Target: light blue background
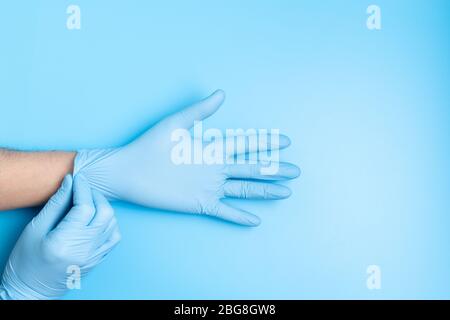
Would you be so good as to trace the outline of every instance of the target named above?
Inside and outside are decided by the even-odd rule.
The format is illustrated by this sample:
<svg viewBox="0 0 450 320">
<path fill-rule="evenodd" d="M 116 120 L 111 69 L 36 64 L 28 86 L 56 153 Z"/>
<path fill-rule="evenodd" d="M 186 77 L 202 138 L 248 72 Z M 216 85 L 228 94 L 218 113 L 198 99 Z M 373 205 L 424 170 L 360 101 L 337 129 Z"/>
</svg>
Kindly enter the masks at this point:
<svg viewBox="0 0 450 320">
<path fill-rule="evenodd" d="M 68 298 L 371 298 L 450 298 L 450 106 L 450 19 L 450 2 L 445 0 L 347 1 L 125 1 L 11 1 L 0 3 L 0 146 L 33 150 L 117 146 L 129 141 L 163 116 L 221 88 L 228 93 L 226 105 L 208 122 L 208 126 L 223 128 L 279 128 L 294 141 L 282 158 L 297 163 L 303 170 L 302 178 L 289 184 L 295 193 L 288 201 L 269 203 L 235 201 L 242 207 L 256 213 L 264 220 L 260 227 L 251 229 L 196 216 L 162 212 L 121 204 L 115 204 L 124 240 L 105 263 L 92 272 L 83 282 L 83 290 L 69 293 Z M 27 209 L 0 213 L 0 268 L 4 265 L 18 235 L 37 210 Z M 366 6 L 375 3 L 382 8 L 382 31 L 369 31 L 366 27 Z M 382 290 L 369 291 L 366 287 L 366 268 L 373 263 L 382 268 Z M 66 30 L 66 8 L 71 3 L 81 6 L 82 30 Z"/>
</svg>

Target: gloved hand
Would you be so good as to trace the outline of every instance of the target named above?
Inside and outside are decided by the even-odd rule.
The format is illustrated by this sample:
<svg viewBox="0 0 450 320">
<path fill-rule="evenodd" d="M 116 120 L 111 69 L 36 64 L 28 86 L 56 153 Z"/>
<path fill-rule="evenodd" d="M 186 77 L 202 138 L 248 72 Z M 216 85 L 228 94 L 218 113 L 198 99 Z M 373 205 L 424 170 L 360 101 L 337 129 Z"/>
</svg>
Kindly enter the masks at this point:
<svg viewBox="0 0 450 320">
<path fill-rule="evenodd" d="M 187 130 L 193 127 L 195 121 L 201 121 L 216 112 L 225 99 L 224 91 L 218 90 L 206 99 L 162 120 L 133 142 L 120 148 L 110 149 L 83 150 L 78 152 L 74 165 L 74 174 L 81 173 L 88 179 L 92 187 L 100 191 L 108 198 L 114 200 L 122 200 L 149 207 L 181 212 L 211 215 L 236 223 L 249 226 L 257 226 L 261 220 L 251 213 L 229 206 L 220 200 L 225 197 L 253 199 L 282 199 L 290 196 L 291 190 L 285 186 L 271 183 L 269 181 L 291 179 L 299 177 L 300 171 L 295 165 L 287 163 L 277 163 L 278 171 L 270 175 L 261 173 L 265 163 L 228 164 L 228 162 L 208 164 L 178 164 L 174 162 L 173 155 L 175 149 L 174 136 L 178 135 L 183 128 L 188 133 L 192 146 L 196 143 Z M 225 153 L 228 159 L 245 154 L 285 148 L 291 143 L 286 136 L 280 135 L 268 138 L 270 143 L 262 143 L 252 147 L 251 136 L 243 136 L 248 141 L 243 147 L 238 145 L 231 155 Z M 228 145 L 230 137 L 225 137 L 223 141 L 211 139 L 209 145 Z"/>
<path fill-rule="evenodd" d="M 15 246 L 7 263 L 0 287 L 0 294 L 2 299 L 53 299 L 60 298 L 68 290 L 67 281 L 72 272 L 69 267 L 74 266 L 78 268 L 82 276 L 101 262 L 120 240 L 120 235 L 116 219 L 113 210 L 103 195 L 96 191 L 92 192 L 86 179 L 80 176 L 75 177 L 72 188 L 72 176 L 66 176 L 59 190 L 48 202 L 42 210 L 26 227 Z"/>
</svg>

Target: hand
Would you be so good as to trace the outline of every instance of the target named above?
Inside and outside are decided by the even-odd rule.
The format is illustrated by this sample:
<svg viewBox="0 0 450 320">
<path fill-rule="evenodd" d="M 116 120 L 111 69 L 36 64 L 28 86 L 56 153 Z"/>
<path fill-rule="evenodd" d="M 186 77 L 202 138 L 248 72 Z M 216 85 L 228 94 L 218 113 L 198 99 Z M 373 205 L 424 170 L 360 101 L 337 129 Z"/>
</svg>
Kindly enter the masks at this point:
<svg viewBox="0 0 450 320">
<path fill-rule="evenodd" d="M 74 266 L 79 268 L 82 276 L 101 262 L 120 240 L 120 235 L 116 219 L 112 208 L 104 197 L 97 191 L 92 192 L 85 178 L 77 176 L 72 184 L 72 176 L 66 176 L 59 190 L 48 202 L 42 210 L 27 226 L 20 237 L 13 250 L 5 269 L 0 288 L 1 298 L 8 299 L 53 299 L 60 298 L 68 289 L 67 280 L 70 275 L 67 267 Z"/>
<path fill-rule="evenodd" d="M 266 164 L 262 163 L 231 164 L 227 162 L 210 164 L 181 164 L 174 162 L 174 138 L 184 131 L 188 133 L 190 142 L 194 146 L 196 139 L 192 138 L 188 130 L 193 126 L 195 121 L 203 120 L 216 112 L 225 99 L 224 92 L 219 90 L 206 99 L 162 120 L 136 140 L 126 146 L 114 149 L 82 150 L 75 157 L 74 174 L 81 173 L 88 179 L 93 188 L 99 190 L 110 199 L 125 200 L 139 205 L 173 211 L 209 215 L 247 226 L 257 226 L 260 222 L 258 217 L 250 213 L 223 203 L 221 199 L 225 197 L 252 199 L 282 199 L 290 196 L 291 192 L 286 186 L 270 183 L 275 180 L 293 179 L 299 176 L 300 170 L 291 163 L 276 163 L 278 169 L 275 174 L 267 175 L 261 173 Z M 249 143 L 252 135 L 243 137 L 247 143 L 232 150 L 231 154 L 226 154 L 223 159 L 232 159 L 242 154 L 259 153 L 286 147 L 291 143 L 286 136 L 269 137 L 270 143 L 253 146 Z M 227 137 L 208 142 L 208 146 L 224 146 L 231 138 Z"/>
</svg>

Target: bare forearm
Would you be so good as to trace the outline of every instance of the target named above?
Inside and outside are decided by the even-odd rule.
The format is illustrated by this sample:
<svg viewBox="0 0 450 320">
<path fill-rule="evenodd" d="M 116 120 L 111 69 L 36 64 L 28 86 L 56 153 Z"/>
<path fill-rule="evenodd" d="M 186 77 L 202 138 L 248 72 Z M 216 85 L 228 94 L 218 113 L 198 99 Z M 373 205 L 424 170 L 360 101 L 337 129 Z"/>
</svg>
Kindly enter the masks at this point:
<svg viewBox="0 0 450 320">
<path fill-rule="evenodd" d="M 0 210 L 5 210 L 39 205 L 47 201 L 51 195 L 55 192 L 66 174 L 72 173 L 75 154 L 74 152 L 26 152 L 12 151 L 0 149 Z"/>
</svg>

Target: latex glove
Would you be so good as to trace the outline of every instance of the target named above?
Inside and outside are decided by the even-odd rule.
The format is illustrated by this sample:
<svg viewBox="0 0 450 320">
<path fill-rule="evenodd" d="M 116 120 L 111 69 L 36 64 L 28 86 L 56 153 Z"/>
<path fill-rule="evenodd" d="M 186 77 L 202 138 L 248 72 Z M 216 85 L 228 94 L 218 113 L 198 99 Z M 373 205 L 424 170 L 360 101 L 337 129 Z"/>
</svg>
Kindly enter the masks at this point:
<svg viewBox="0 0 450 320">
<path fill-rule="evenodd" d="M 82 172 L 95 189 L 99 190 L 110 199 L 123 200 L 148 207 L 180 212 L 210 215 L 243 225 L 254 226 L 260 224 L 260 219 L 251 213 L 230 206 L 220 200 L 225 197 L 253 199 L 282 199 L 290 196 L 291 190 L 285 186 L 268 182 L 270 181 L 297 178 L 301 172 L 295 165 L 287 163 L 279 163 L 279 171 L 274 175 L 262 175 L 260 169 L 264 164 L 179 164 L 174 163 L 172 156 L 173 149 L 176 144 L 173 140 L 173 133 L 180 129 L 189 129 L 194 125 L 194 121 L 200 121 L 212 115 L 224 101 L 225 93 L 219 89 L 209 97 L 191 106 L 162 120 L 133 142 L 117 149 L 80 150 L 75 158 L 74 173 Z M 236 149 L 233 156 L 240 154 L 285 148 L 291 143 L 286 136 L 279 135 L 278 143 L 268 144 L 251 150 L 249 145 Z M 224 141 L 211 141 L 211 143 L 221 143 Z"/>
<path fill-rule="evenodd" d="M 120 240 L 120 235 L 116 219 L 113 210 L 106 199 L 97 191 L 92 192 L 86 179 L 80 176 L 75 178 L 73 184 L 71 176 L 66 176 L 59 190 L 48 202 L 42 210 L 26 227 L 15 246 L 6 265 L 1 284 L 1 299 L 54 299 L 62 297 L 68 289 L 67 282 L 68 278 L 71 274 L 70 266 L 77 266 L 82 276 L 101 262 Z"/>
</svg>

